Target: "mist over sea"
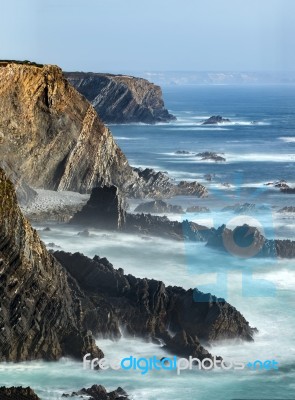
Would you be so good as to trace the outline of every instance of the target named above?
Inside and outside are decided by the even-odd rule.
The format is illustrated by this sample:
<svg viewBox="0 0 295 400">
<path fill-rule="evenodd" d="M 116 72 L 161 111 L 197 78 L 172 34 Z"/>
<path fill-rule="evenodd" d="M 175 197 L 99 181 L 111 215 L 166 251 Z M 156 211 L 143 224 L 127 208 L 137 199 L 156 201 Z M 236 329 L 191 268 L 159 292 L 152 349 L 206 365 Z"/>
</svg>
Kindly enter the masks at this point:
<svg viewBox="0 0 295 400">
<path fill-rule="evenodd" d="M 121 386 L 136 400 L 191 399 L 205 400 L 211 397 L 222 400 L 235 399 L 294 399 L 295 385 L 295 346 L 294 342 L 295 322 L 295 260 L 241 258 L 208 248 L 202 243 L 177 242 L 156 238 L 144 238 L 140 236 L 91 230 L 89 237 L 78 236 L 76 228 L 61 224 L 34 224 L 46 244 L 53 242 L 63 250 L 73 252 L 79 251 L 92 258 L 96 254 L 107 257 L 114 266 L 136 276 L 158 279 L 169 285 L 212 289 L 212 293 L 224 297 L 245 316 L 252 326 L 259 330 L 253 343 L 222 342 L 214 344 L 209 350 L 212 354 L 243 362 L 252 362 L 256 360 L 275 360 L 280 363 L 278 371 L 252 371 L 248 369 L 241 371 L 183 371 L 179 377 L 174 371 L 150 372 L 142 377 L 138 371 L 84 371 L 81 362 L 65 359 L 55 362 L 38 361 L 14 364 L 0 363 L 0 384 L 8 386 L 31 386 L 42 399 L 61 399 L 61 394 L 102 383 L 109 391 Z M 295 217 L 279 214 L 278 210 L 285 206 L 295 206 L 295 195 L 282 194 L 279 190 L 263 184 L 282 179 L 295 186 L 294 168 L 295 164 L 295 86 L 256 86 L 194 85 L 189 86 L 168 86 L 163 88 L 166 106 L 179 119 L 168 124 L 150 125 L 137 124 L 110 126 L 113 134 L 132 166 L 152 167 L 164 171 L 177 180 L 197 180 L 209 188 L 209 199 L 186 197 L 173 198 L 170 202 L 187 207 L 193 205 L 207 206 L 211 212 L 199 214 L 171 215 L 170 219 L 188 218 L 204 225 L 217 227 L 224 223 L 234 226 L 246 222 L 256 223 L 268 238 L 294 238 Z M 125 337 L 116 343 L 97 337 L 97 342 L 108 358 L 163 356 L 168 355 L 160 346 Z M 244 202 L 257 204 L 258 211 L 241 217 L 232 211 L 221 211 L 224 207 Z M 210 150 L 222 155 L 227 162 L 202 161 L 194 154 Z M 202 126 L 202 121 L 212 115 L 221 115 L 232 122 L 216 126 Z M 129 203 L 132 212 L 138 202 L 133 200 Z M 174 153 L 181 150 L 192 153 L 182 155 Z M 206 174 L 212 174 L 211 182 L 204 179 Z M 46 226 L 50 226 L 51 231 L 42 231 Z"/>
</svg>

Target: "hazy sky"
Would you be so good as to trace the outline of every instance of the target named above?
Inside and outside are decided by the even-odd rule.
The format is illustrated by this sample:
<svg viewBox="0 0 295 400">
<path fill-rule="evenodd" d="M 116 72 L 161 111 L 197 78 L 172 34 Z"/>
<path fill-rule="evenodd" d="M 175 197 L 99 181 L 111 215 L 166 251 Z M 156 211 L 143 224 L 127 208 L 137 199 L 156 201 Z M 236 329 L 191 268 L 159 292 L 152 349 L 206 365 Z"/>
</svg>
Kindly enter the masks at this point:
<svg viewBox="0 0 295 400">
<path fill-rule="evenodd" d="M 67 70 L 102 71 L 118 71 L 202 70 L 295 71 L 295 0 L 45 0 L 1 0 L 0 47 L 0 58 L 27 59 L 59 65 Z"/>
</svg>

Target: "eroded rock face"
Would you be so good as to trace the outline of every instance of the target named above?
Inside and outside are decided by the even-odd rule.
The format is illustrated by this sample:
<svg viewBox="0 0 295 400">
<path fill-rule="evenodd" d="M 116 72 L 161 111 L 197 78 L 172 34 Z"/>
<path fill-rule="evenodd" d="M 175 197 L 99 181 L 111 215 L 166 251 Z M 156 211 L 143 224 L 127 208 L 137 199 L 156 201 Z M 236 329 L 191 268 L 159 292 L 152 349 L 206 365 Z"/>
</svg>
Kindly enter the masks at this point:
<svg viewBox="0 0 295 400">
<path fill-rule="evenodd" d="M 87 311 L 85 317 L 93 332 L 102 334 L 106 337 L 120 337 L 119 325 L 127 335 L 156 340 L 160 339 L 164 341 L 168 350 L 183 356 L 190 355 L 198 356 L 202 359 L 210 355 L 201 345 L 201 341 L 210 342 L 220 339 L 233 338 L 238 338 L 251 341 L 254 331 L 242 315 L 233 307 L 223 300 L 209 294 L 204 294 L 195 289 L 187 291 L 179 287 L 166 287 L 163 282 L 150 279 L 140 279 L 130 275 L 125 275 L 121 268 L 115 269 L 107 259 L 96 256 L 91 259 L 79 253 L 72 254 L 59 251 L 53 254 L 63 266 L 78 283 L 87 301 Z"/>
<path fill-rule="evenodd" d="M 134 175 L 124 155 L 115 142 L 109 130 L 98 117 L 96 111 L 88 101 L 72 87 L 64 77 L 60 68 L 50 65 L 38 66 L 27 64 L 0 63 L 0 158 L 11 164 L 15 173 L 22 178 L 31 186 L 39 188 L 78 191 L 82 193 L 89 192 L 97 185 L 102 177 L 106 183 L 113 183 L 121 187 Z"/>
<path fill-rule="evenodd" d="M 94 73 L 69 72 L 64 75 L 74 87 L 90 101 L 101 118 L 106 123 L 124 123 L 141 122 L 146 123 L 167 122 L 176 119 L 165 108 L 161 88 L 145 79 L 130 76 Z"/>
<path fill-rule="evenodd" d="M 68 283 L 68 276 L 53 256 L 49 254 L 35 231 L 23 216 L 18 206 L 14 189 L 12 184 L 6 177 L 4 173 L 0 168 L 0 268 L 1 272 L 0 291 L 1 304 L 0 323 L 0 361 L 16 361 L 38 359 L 56 360 L 65 355 L 72 356 L 78 358 L 82 357 L 87 349 L 91 353 L 101 357 L 103 353 L 97 348 L 91 333 L 86 331 L 81 322 L 81 304 L 79 299 L 73 295 Z"/>
<path fill-rule="evenodd" d="M 126 221 L 125 202 L 124 198 L 119 193 L 117 186 L 101 186 L 93 189 L 89 200 L 82 210 L 77 212 L 71 220 L 70 224 L 76 224 L 113 230 L 122 229 Z"/>
</svg>

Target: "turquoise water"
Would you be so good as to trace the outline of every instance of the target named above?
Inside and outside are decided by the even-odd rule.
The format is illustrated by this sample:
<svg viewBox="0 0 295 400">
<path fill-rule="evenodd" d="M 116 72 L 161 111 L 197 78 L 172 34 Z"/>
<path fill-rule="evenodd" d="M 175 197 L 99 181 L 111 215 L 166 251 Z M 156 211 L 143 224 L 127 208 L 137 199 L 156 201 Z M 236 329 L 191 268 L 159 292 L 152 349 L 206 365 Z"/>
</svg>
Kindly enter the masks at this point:
<svg viewBox="0 0 295 400">
<path fill-rule="evenodd" d="M 178 285 L 186 288 L 208 286 L 216 295 L 223 295 L 226 287 L 226 299 L 240 311 L 251 324 L 260 330 L 253 343 L 224 342 L 216 344 L 210 349 L 211 353 L 236 361 L 251 362 L 257 359 L 274 359 L 279 362 L 279 371 L 185 371 L 178 376 L 173 372 L 150 372 L 144 377 L 137 371 L 84 371 L 81 362 L 65 359 L 55 363 L 37 362 L 0 365 L 0 385 L 31 385 L 42 399 L 60 399 L 63 392 L 70 392 L 99 382 L 111 390 L 121 386 L 136 400 L 174 399 L 178 400 L 190 398 L 202 400 L 213 397 L 223 400 L 232 399 L 294 399 L 295 387 L 295 346 L 294 342 L 295 320 L 295 284 L 294 261 L 275 259 L 243 259 L 211 250 L 202 244 L 174 242 L 160 239 L 144 240 L 139 236 L 107 233 L 93 230 L 89 238 L 80 238 L 75 228 L 64 225 L 51 225 L 52 230 L 48 232 L 41 231 L 47 224 L 37 226 L 45 243 L 53 242 L 68 251 L 80 251 L 91 257 L 96 254 L 107 257 L 113 264 L 136 276 L 158 279 L 169 285 Z M 189 87 L 170 87 L 164 89 L 166 103 L 171 111 L 179 117 L 177 122 L 153 126 L 142 125 L 112 126 L 112 130 L 119 144 L 133 165 L 154 167 L 168 172 L 176 179 L 198 179 L 209 187 L 209 198 L 201 200 L 193 198 L 178 198 L 171 200 L 176 204 L 186 205 L 198 204 L 208 206 L 212 212 L 189 217 L 197 222 L 217 227 L 223 222 L 234 226 L 242 221 L 254 223 L 270 237 L 294 238 L 294 219 L 284 219 L 276 211 L 284 205 L 294 205 L 293 195 L 284 195 L 263 185 L 267 180 L 284 179 L 294 183 L 295 109 L 295 88 L 275 86 L 263 87 L 193 86 Z M 165 356 L 160 346 L 125 337 L 116 343 L 98 338 L 97 342 L 109 359 L 130 356 Z M 265 211 L 240 217 L 231 212 L 219 211 L 227 205 L 246 201 L 265 206 Z M 223 152 L 227 163 L 199 162 L 195 156 L 181 156 L 173 154 L 178 150 L 187 150 L 193 152 L 210 151 Z M 226 126 L 206 127 L 200 125 L 202 119 L 218 113 L 234 122 Z M 263 279 L 273 290 L 263 291 L 258 288 Z M 204 180 L 205 173 L 215 174 L 215 180 L 209 183 Z M 222 285 L 217 285 L 220 274 L 226 277 Z M 223 188 L 222 182 L 230 182 L 230 188 Z M 180 215 L 174 215 L 172 219 L 181 219 Z M 132 202 L 131 211 L 137 203 Z"/>
</svg>

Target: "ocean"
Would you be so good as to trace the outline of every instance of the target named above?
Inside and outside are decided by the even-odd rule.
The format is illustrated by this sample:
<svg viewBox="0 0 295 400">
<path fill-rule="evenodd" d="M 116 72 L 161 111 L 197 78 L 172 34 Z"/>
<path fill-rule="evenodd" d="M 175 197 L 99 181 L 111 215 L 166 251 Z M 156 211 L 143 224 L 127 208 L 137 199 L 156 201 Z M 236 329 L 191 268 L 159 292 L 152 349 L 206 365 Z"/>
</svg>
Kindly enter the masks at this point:
<svg viewBox="0 0 295 400">
<path fill-rule="evenodd" d="M 122 386 L 134 400 L 183 399 L 191 398 L 201 400 L 213 397 L 221 400 L 236 399 L 295 399 L 295 345 L 294 341 L 295 321 L 295 264 L 293 260 L 244 258 L 210 249 L 202 243 L 176 242 L 157 238 L 144 241 L 140 236 L 91 230 L 90 237 L 77 236 L 77 230 L 64 224 L 34 224 L 45 243 L 53 242 L 66 251 L 79 251 L 89 256 L 106 256 L 114 266 L 134 275 L 162 280 L 166 284 L 200 289 L 224 297 L 245 316 L 252 326 L 258 329 L 254 342 L 248 343 L 230 341 L 215 343 L 208 351 L 225 359 L 248 363 L 257 360 L 276 360 L 279 370 L 243 370 L 183 371 L 179 376 L 173 371 L 150 371 L 144 376 L 138 371 L 98 371 L 83 370 L 81 362 L 65 359 L 55 362 L 0 363 L 0 385 L 13 386 L 31 386 L 42 399 L 61 399 L 61 395 L 95 384 L 102 384 L 110 391 Z M 171 199 L 171 203 L 184 206 L 199 205 L 208 207 L 211 212 L 168 216 L 172 219 L 188 218 L 204 225 L 217 227 L 224 223 L 231 227 L 245 223 L 255 224 L 269 238 L 294 239 L 295 216 L 278 213 L 283 206 L 294 206 L 294 195 L 283 193 L 265 183 L 283 179 L 295 186 L 294 166 L 295 160 L 295 87 L 282 85 L 264 86 L 189 85 L 185 86 L 168 86 L 163 88 L 166 106 L 178 119 L 168 124 L 147 125 L 139 124 L 109 126 L 116 140 L 133 166 L 148 167 L 167 172 L 176 180 L 197 180 L 209 188 L 209 198 L 181 197 Z M 117 342 L 97 338 L 97 342 L 108 358 L 170 356 L 158 345 L 125 336 L 122 326 L 123 338 Z M 221 211 L 224 207 L 245 202 L 255 204 L 257 211 L 237 215 L 233 210 Z M 216 152 L 225 158 L 226 162 L 203 161 L 194 154 L 206 151 Z M 216 126 L 203 126 L 202 121 L 212 115 L 221 115 L 232 122 Z M 131 212 L 140 201 L 130 199 Z M 176 155 L 176 151 L 187 151 L 191 154 Z M 43 227 L 51 225 L 51 231 L 43 231 Z M 205 174 L 211 174 L 212 180 L 206 181 Z"/>
</svg>

